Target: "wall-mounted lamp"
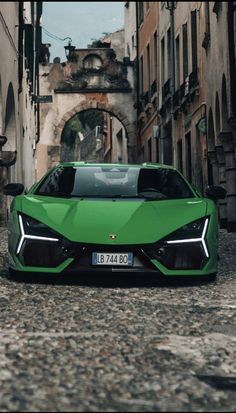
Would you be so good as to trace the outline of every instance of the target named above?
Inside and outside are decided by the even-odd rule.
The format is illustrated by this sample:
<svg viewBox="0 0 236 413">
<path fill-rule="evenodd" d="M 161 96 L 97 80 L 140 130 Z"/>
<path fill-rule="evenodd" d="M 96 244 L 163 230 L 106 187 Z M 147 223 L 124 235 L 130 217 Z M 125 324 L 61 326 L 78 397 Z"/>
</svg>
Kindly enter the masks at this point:
<svg viewBox="0 0 236 413">
<path fill-rule="evenodd" d="M 67 60 L 69 61 L 73 61 L 75 57 L 74 52 L 76 48 L 76 47 L 71 45 L 72 41 L 72 40 L 73 39 L 69 38 L 70 39 L 67 46 L 63 47 L 65 48 L 65 52 Z"/>
</svg>

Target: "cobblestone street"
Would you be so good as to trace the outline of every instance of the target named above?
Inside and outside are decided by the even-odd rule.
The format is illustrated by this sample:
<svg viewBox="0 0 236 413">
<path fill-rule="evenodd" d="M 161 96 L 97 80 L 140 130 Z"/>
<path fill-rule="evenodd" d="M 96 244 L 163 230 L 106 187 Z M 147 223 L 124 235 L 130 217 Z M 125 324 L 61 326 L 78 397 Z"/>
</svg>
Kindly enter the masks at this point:
<svg viewBox="0 0 236 413">
<path fill-rule="evenodd" d="M 217 282 L 174 285 L 163 285 L 146 277 L 135 281 L 133 277 L 125 281 L 117 276 L 111 280 L 91 279 L 75 282 L 38 280 L 34 283 L 11 281 L 8 277 L 6 250 L 6 230 L 1 228 L 0 276 L 0 411 L 210 411 L 236 411 L 236 234 L 228 234 L 222 230 L 220 236 L 220 266 Z"/>
</svg>

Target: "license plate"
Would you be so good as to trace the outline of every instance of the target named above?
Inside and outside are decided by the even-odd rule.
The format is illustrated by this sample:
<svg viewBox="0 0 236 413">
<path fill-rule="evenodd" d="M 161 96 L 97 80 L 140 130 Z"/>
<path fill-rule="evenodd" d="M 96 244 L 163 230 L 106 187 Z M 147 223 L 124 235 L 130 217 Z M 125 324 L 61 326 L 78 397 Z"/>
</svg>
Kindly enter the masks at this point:
<svg viewBox="0 0 236 413">
<path fill-rule="evenodd" d="M 93 253 L 92 256 L 92 264 L 98 266 L 98 265 L 109 266 L 133 266 L 133 253 Z"/>
</svg>

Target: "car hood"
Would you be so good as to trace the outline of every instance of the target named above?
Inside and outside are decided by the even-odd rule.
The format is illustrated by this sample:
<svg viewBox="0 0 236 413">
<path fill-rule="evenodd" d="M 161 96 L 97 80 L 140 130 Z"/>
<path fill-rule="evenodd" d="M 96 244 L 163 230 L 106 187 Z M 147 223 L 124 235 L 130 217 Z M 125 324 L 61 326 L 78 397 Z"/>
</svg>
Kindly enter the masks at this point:
<svg viewBox="0 0 236 413">
<path fill-rule="evenodd" d="M 172 232 L 186 224 L 205 216 L 207 212 L 207 202 L 205 199 L 197 198 L 181 200 L 173 200 L 149 201 L 141 200 L 83 199 L 61 199 L 57 198 L 28 195 L 22 197 L 21 209 L 23 213 L 42 222 L 68 239 L 72 241 L 84 243 L 105 244 L 119 245 L 122 244 L 140 244 L 153 243 L 165 237 Z M 115 240 L 110 239 L 111 234 L 117 235 Z"/>
</svg>

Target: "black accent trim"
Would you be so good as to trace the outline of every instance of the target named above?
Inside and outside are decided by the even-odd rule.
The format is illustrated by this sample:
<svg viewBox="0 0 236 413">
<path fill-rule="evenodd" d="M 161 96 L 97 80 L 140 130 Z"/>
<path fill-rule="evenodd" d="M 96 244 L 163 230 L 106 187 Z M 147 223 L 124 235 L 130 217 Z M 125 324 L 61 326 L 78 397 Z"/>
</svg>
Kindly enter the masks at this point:
<svg viewBox="0 0 236 413">
<path fill-rule="evenodd" d="M 93 267 L 81 267 L 79 266 L 75 268 L 69 266 L 69 267 L 59 274 L 62 275 L 75 275 L 87 273 L 95 273 L 99 274 L 108 273 L 118 273 L 129 274 L 133 273 L 134 274 L 139 273 L 141 274 L 150 273 L 163 276 L 163 274 L 157 269 L 143 268 L 131 267 L 133 268 L 106 267 L 107 268 L 103 267 L 101 269 L 100 265 L 99 268 Z"/>
</svg>

